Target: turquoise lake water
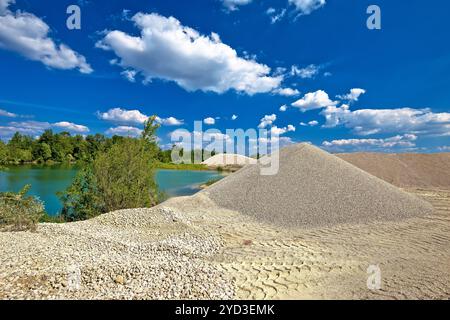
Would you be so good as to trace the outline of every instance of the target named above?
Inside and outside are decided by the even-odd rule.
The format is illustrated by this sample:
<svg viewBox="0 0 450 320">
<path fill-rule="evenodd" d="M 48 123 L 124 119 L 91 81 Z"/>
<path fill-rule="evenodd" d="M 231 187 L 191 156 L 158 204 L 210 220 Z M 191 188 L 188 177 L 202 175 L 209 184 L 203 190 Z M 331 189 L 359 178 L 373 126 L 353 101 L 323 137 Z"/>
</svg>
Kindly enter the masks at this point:
<svg viewBox="0 0 450 320">
<path fill-rule="evenodd" d="M 0 192 L 11 191 L 17 192 L 29 183 L 32 186 L 29 194 L 35 196 L 44 201 L 47 212 L 52 215 L 57 215 L 61 208 L 61 204 L 56 194 L 57 192 L 65 190 L 71 183 L 77 172 L 77 168 L 73 166 L 61 165 L 47 166 L 27 165 L 10 167 L 5 171 L 0 171 Z M 222 177 L 220 173 L 213 171 L 168 170 L 157 170 L 155 176 L 159 187 L 168 197 L 191 195 L 199 191 L 200 185 L 210 180 Z"/>
</svg>

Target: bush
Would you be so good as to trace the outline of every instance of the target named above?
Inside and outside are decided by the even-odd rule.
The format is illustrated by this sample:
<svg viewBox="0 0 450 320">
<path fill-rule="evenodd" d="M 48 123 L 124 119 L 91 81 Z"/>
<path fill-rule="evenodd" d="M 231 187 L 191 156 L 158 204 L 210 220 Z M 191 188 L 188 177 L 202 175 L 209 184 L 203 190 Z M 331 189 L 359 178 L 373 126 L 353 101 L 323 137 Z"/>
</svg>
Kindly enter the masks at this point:
<svg viewBox="0 0 450 320">
<path fill-rule="evenodd" d="M 37 224 L 43 215 L 45 214 L 44 207 L 41 201 L 31 196 L 25 196 L 31 186 L 27 185 L 18 193 L 8 192 L 4 193 L 0 193 L 0 228 L 5 229 L 5 228 L 12 231 L 23 231 L 28 230 L 35 231 Z"/>
<path fill-rule="evenodd" d="M 151 118 L 146 124 L 141 139 L 124 138 L 119 140 L 107 150 L 101 151 L 97 154 L 96 158 L 79 173 L 72 184 L 60 197 L 63 203 L 63 209 L 62 214 L 66 220 L 72 221 L 88 219 L 107 212 L 123 209 L 149 207 L 158 204 L 158 189 L 154 177 L 154 168 L 159 150 L 155 141 L 155 134 L 158 126 L 154 124 L 155 119 Z"/>
</svg>

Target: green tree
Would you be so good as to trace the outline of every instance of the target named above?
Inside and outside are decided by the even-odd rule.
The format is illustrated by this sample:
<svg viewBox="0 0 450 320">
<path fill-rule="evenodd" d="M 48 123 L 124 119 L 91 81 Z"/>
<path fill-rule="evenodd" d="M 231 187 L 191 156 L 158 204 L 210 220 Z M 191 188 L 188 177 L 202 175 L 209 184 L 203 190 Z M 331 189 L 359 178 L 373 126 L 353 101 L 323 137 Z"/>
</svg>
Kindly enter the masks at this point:
<svg viewBox="0 0 450 320">
<path fill-rule="evenodd" d="M 156 124 L 154 116 L 147 121 L 140 139 L 126 138 L 117 139 L 111 147 L 105 150 L 99 150 L 95 159 L 83 170 L 79 174 L 72 185 L 60 196 L 63 203 L 63 214 L 70 220 L 83 220 L 104 213 L 121 209 L 147 207 L 157 204 L 159 193 L 154 177 L 154 167 L 159 151 L 156 141 L 156 130 L 160 127 Z"/>
<path fill-rule="evenodd" d="M 33 155 L 33 159 L 36 161 L 45 161 L 43 162 L 50 160 L 52 156 L 52 152 L 50 146 L 46 143 L 40 143 L 36 142 L 33 147 L 33 152 L 32 150 Z"/>
</svg>

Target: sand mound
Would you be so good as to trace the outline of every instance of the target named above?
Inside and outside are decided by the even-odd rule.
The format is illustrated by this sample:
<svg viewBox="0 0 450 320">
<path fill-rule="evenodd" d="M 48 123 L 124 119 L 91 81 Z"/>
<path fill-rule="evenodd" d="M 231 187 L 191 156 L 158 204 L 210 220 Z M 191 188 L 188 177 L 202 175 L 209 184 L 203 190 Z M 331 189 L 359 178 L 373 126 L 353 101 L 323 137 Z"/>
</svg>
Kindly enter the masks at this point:
<svg viewBox="0 0 450 320">
<path fill-rule="evenodd" d="M 337 156 L 367 172 L 399 187 L 425 187 L 450 188 L 450 153 L 424 154 L 393 154 L 371 153 L 355 153 L 353 154 L 338 154 Z"/>
<path fill-rule="evenodd" d="M 288 227 L 303 227 L 330 226 L 343 223 L 363 223 L 372 221 L 395 220 L 428 214 L 433 211 L 431 205 L 389 184 L 322 150 L 307 144 L 300 144 L 285 148 L 280 151 L 280 168 L 278 174 L 271 176 L 260 176 L 260 164 L 245 167 L 236 173 L 225 178 L 204 191 L 219 206 L 253 216 L 258 220 Z"/>
<path fill-rule="evenodd" d="M 237 154 L 218 154 L 214 156 L 201 163 L 210 166 L 244 166 L 248 164 L 256 164 L 257 160 L 252 158 Z"/>
</svg>

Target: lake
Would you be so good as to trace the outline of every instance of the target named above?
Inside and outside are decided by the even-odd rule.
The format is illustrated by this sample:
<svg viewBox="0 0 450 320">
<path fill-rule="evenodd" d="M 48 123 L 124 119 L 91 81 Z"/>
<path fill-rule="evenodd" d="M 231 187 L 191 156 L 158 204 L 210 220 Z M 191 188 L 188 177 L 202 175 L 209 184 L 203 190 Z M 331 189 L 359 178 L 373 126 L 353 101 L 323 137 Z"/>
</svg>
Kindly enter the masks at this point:
<svg viewBox="0 0 450 320">
<path fill-rule="evenodd" d="M 24 165 L 22 166 L 11 166 L 5 171 L 0 171 L 0 192 L 11 191 L 17 192 L 29 183 L 32 187 L 28 194 L 35 196 L 44 201 L 47 212 L 51 215 L 57 215 L 61 208 L 61 203 L 56 193 L 64 190 L 70 185 L 78 170 L 75 166 L 65 165 L 42 166 L 36 165 Z M 213 171 L 168 170 L 161 170 L 156 170 L 156 181 L 159 187 L 168 197 L 192 195 L 200 190 L 200 185 L 210 180 L 224 177 L 219 172 Z"/>
</svg>

